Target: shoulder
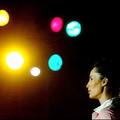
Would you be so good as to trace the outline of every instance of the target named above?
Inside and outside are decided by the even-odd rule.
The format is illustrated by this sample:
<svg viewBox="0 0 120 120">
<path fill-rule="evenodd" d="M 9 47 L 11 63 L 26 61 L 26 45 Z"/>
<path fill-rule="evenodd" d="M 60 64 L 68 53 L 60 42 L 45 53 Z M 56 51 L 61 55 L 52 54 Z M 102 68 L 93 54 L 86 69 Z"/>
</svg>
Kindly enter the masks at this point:
<svg viewBox="0 0 120 120">
<path fill-rule="evenodd" d="M 112 110 L 108 108 L 106 108 L 102 110 L 98 113 L 94 112 L 93 111 L 92 118 L 93 119 L 111 119 L 113 115 Z"/>
<path fill-rule="evenodd" d="M 117 111 L 113 109 L 110 108 L 112 107 L 108 107 L 102 110 L 101 111 L 98 116 L 98 119 L 114 119 L 114 120 L 118 119 L 120 113 L 117 109 Z"/>
<path fill-rule="evenodd" d="M 113 111 L 109 108 L 104 108 L 106 109 L 101 110 L 98 117 L 101 119 L 111 119 L 113 117 L 111 116 L 115 116 L 114 115 Z"/>
<path fill-rule="evenodd" d="M 120 120 L 120 98 L 116 98 L 112 101 L 114 102 L 109 106 L 103 109 L 95 116 L 93 113 L 92 118 L 93 119 L 105 119 L 116 120 Z"/>
</svg>

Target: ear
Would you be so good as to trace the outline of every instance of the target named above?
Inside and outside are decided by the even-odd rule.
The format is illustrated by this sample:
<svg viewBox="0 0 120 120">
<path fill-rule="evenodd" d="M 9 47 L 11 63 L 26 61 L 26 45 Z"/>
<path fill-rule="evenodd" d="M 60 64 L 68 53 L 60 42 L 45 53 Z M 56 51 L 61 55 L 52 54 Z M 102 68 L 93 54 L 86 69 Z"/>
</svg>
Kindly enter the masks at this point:
<svg viewBox="0 0 120 120">
<path fill-rule="evenodd" d="M 108 78 L 104 77 L 102 80 L 102 86 L 106 86 L 108 82 Z"/>
</svg>

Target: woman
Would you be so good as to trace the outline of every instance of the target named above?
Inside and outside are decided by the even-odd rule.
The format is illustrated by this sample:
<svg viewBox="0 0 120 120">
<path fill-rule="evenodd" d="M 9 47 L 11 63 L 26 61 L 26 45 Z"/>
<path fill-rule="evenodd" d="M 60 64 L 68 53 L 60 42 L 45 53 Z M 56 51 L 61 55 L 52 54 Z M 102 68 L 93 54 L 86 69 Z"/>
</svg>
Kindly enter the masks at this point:
<svg viewBox="0 0 120 120">
<path fill-rule="evenodd" d="M 114 71 L 117 69 L 113 68 L 116 66 L 113 66 L 112 61 L 108 61 L 104 59 L 100 61 L 96 62 L 92 68 L 91 72 L 90 70 L 89 80 L 86 86 L 88 90 L 90 100 L 91 99 L 95 99 L 99 100 L 100 104 L 100 106 L 94 109 L 94 112 L 92 114 L 92 119 L 96 119 L 115 120 L 119 119 L 120 120 L 120 97 L 118 97 L 118 87 L 119 89 L 116 73 L 118 73 Z"/>
</svg>

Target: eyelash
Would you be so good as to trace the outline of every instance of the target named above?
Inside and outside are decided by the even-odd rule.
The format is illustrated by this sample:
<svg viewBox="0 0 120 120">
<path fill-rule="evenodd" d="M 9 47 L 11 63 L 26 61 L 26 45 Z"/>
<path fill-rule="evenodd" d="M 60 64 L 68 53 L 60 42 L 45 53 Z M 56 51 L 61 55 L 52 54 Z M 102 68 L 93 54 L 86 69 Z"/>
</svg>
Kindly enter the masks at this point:
<svg viewBox="0 0 120 120">
<path fill-rule="evenodd" d="M 93 80 L 93 78 L 90 78 L 90 80 Z"/>
</svg>

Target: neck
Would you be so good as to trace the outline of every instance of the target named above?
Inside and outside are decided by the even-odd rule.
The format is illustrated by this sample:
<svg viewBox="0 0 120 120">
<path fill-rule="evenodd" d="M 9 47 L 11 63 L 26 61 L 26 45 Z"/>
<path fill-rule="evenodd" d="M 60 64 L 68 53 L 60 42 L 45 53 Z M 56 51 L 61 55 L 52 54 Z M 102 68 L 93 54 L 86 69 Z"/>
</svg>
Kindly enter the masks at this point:
<svg viewBox="0 0 120 120">
<path fill-rule="evenodd" d="M 100 104 L 101 104 L 107 100 L 112 98 L 112 94 L 108 92 L 107 88 L 104 88 L 103 92 L 100 98 L 99 99 Z"/>
</svg>

